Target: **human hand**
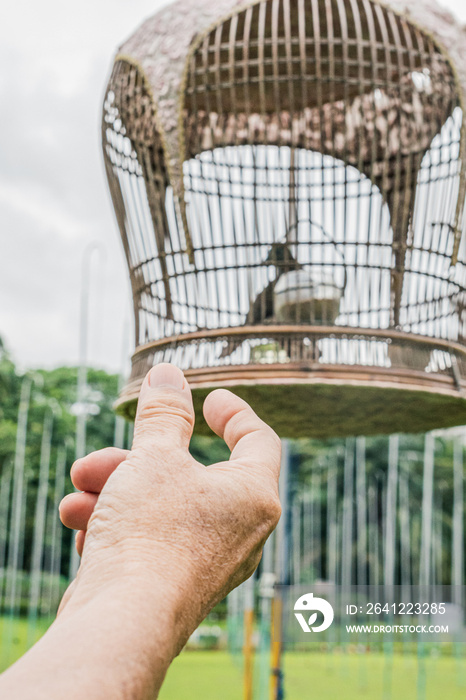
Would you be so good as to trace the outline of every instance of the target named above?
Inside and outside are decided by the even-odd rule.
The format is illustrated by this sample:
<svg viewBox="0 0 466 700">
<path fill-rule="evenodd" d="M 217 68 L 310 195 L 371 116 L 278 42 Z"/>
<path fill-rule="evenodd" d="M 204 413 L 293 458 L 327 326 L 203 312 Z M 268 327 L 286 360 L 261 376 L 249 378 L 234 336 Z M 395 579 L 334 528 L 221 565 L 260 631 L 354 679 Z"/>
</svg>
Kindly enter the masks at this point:
<svg viewBox="0 0 466 700">
<path fill-rule="evenodd" d="M 79 530 L 76 546 L 83 555 L 75 587 L 64 601 L 66 605 L 80 587 L 88 595 L 118 577 L 134 577 L 168 587 L 171 595 L 188 596 L 190 620 L 184 633 L 188 635 L 213 605 L 252 573 L 259 562 L 263 544 L 279 520 L 278 479 L 281 443 L 275 433 L 261 421 L 245 402 L 226 390 L 215 390 L 205 400 L 204 413 L 207 422 L 214 432 L 224 439 L 231 451 L 231 460 L 206 467 L 195 461 L 188 451 L 194 420 L 191 393 L 181 371 L 172 365 L 162 364 L 152 369 L 144 382 L 139 399 L 132 450 L 128 452 L 112 448 L 92 454 L 76 462 L 71 472 L 74 486 L 84 492 L 70 494 L 62 502 L 60 511 L 63 524 Z"/>
</svg>

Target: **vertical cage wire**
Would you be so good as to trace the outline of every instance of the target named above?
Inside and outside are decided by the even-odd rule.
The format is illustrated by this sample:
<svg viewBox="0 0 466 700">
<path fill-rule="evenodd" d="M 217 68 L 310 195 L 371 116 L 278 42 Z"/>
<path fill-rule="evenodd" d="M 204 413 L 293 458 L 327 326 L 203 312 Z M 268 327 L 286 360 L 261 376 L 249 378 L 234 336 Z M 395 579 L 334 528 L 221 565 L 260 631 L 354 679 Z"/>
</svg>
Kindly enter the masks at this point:
<svg viewBox="0 0 466 700">
<path fill-rule="evenodd" d="M 104 104 L 103 143 L 108 177 L 130 271 L 136 320 L 136 349 L 132 375 L 136 380 L 156 361 L 175 361 L 182 369 L 294 362 L 415 370 L 431 374 L 463 372 L 465 253 L 461 229 L 463 200 L 461 91 L 449 60 L 430 35 L 382 4 L 363 0 L 264 0 L 234 12 L 195 38 L 186 57 L 177 125 L 181 147 L 182 184 L 175 187 L 167 168 L 164 134 L 157 117 L 157 105 L 141 66 L 122 56 L 116 60 Z"/>
</svg>

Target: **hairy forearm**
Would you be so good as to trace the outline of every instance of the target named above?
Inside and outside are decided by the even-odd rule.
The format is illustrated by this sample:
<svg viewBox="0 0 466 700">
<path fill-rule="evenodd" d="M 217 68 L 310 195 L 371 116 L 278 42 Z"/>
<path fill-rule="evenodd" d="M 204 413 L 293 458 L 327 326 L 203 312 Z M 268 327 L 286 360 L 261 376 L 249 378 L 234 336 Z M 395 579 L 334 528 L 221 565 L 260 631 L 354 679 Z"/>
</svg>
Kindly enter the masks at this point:
<svg viewBox="0 0 466 700">
<path fill-rule="evenodd" d="M 184 643 L 194 623 L 183 615 L 183 609 L 172 589 L 140 578 L 132 580 L 128 578 L 102 588 L 93 596 L 84 588 L 80 590 L 78 585 L 63 611 L 42 639 L 23 657 L 0 677 L 0 697 L 4 700 L 102 700 L 152 700 L 157 694 L 169 665 Z"/>
</svg>

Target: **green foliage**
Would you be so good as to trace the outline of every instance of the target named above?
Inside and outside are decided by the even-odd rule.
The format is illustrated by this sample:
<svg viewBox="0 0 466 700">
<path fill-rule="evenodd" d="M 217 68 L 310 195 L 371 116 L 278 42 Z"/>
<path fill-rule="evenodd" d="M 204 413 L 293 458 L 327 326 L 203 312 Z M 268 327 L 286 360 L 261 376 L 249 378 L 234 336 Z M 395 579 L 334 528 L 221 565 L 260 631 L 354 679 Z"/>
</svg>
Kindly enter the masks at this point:
<svg viewBox="0 0 466 700">
<path fill-rule="evenodd" d="M 291 463 L 294 467 L 291 482 L 290 501 L 295 502 L 306 498 L 320 514 L 322 530 L 320 539 L 307 549 L 301 565 L 301 583 L 309 583 L 316 579 L 315 562 L 319 564 L 321 576 L 325 576 L 326 549 L 328 542 L 326 531 L 329 516 L 338 518 L 341 525 L 344 498 L 345 462 L 348 452 L 353 460 L 353 533 L 357 530 L 357 512 L 358 490 L 356 482 L 357 461 L 356 442 L 354 437 L 328 440 L 304 439 L 290 441 Z M 421 535 L 424 476 L 425 444 L 426 435 L 422 434 L 399 434 L 398 439 L 397 498 L 397 512 L 395 526 L 396 548 L 400 547 L 401 530 L 400 511 L 400 482 L 404 480 L 409 490 L 409 524 L 412 544 L 411 563 L 413 580 L 417 582 L 419 575 L 419 551 Z M 451 581 L 453 524 L 452 519 L 454 494 L 453 463 L 454 441 L 451 436 L 437 436 L 435 440 L 433 506 L 433 537 L 441 537 L 441 566 L 437 566 L 436 575 L 443 584 L 449 585 Z M 384 536 L 390 436 L 381 435 L 363 438 L 363 455 L 358 458 L 362 461 L 368 499 L 371 491 L 375 494 L 376 504 L 374 508 L 376 518 L 373 522 L 371 512 L 365 516 L 369 518 L 367 535 L 370 541 L 377 536 L 383 546 Z M 336 481 L 336 499 L 334 511 L 330 511 L 328 502 L 329 470 L 333 470 Z M 357 569 L 358 551 L 357 540 L 353 538 L 353 574 Z M 399 557 L 394 581 L 401 581 L 400 561 Z M 369 550 L 366 564 L 369 568 L 376 565 Z M 383 561 L 379 561 L 379 568 L 383 570 Z"/>
<path fill-rule="evenodd" d="M 44 571 L 39 573 L 38 578 L 38 585 L 40 593 L 38 604 L 38 616 L 42 617 L 46 616 L 52 619 L 63 595 L 69 584 L 69 580 L 63 576 L 51 574 L 48 572 Z M 7 591 L 12 590 L 11 585 L 13 577 L 15 578 L 15 586 L 14 584 L 15 595 L 13 601 L 7 600 L 8 605 L 13 602 L 12 606 L 18 616 L 27 616 L 29 611 L 32 578 L 29 572 L 21 571 L 14 572 L 8 569 L 0 571 L 0 592 L 2 588 L 5 596 Z"/>
<path fill-rule="evenodd" d="M 206 466 L 229 459 L 230 453 L 227 447 L 222 439 L 215 436 L 211 437 L 194 435 L 190 444 L 190 449 L 191 453 L 195 459 Z"/>
<path fill-rule="evenodd" d="M 54 412 L 49 480 L 50 484 L 47 507 L 49 513 L 54 509 L 53 496 L 57 460 L 61 451 L 66 448 L 66 474 L 68 475 L 75 456 L 76 409 L 77 387 L 77 367 L 62 367 L 51 370 L 40 370 L 21 376 L 0 340 L 0 476 L 14 464 L 16 441 L 16 430 L 22 383 L 26 376 L 32 380 L 31 395 L 28 412 L 26 453 L 24 469 L 27 487 L 24 529 L 25 534 L 23 569 L 29 570 L 33 534 L 44 420 L 50 411 Z M 109 374 L 102 370 L 89 369 L 87 376 L 88 389 L 86 399 L 93 412 L 87 419 L 87 452 L 100 449 L 113 444 L 114 436 L 115 416 L 112 407 L 117 396 L 118 376 Z M 62 553 L 63 571 L 67 570 L 70 552 L 71 534 L 64 537 Z M 73 486 L 67 475 L 65 492 L 70 492 Z"/>
<path fill-rule="evenodd" d="M 14 453 L 15 446 L 17 409 L 19 400 L 20 384 L 20 379 L 16 373 L 14 364 L 10 358 L 0 338 L 0 475 L 4 466 L 11 458 Z"/>
</svg>

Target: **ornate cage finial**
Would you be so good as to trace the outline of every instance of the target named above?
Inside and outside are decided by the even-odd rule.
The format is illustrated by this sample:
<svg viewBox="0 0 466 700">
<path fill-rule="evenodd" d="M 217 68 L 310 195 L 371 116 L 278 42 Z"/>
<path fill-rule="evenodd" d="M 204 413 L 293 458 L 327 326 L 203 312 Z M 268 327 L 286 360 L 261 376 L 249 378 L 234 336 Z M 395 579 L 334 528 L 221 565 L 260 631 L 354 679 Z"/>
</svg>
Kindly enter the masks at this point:
<svg viewBox="0 0 466 700">
<path fill-rule="evenodd" d="M 119 400 L 120 410 L 132 416 L 141 380 L 153 363 L 172 361 L 185 371 L 199 402 L 212 387 L 227 386 L 246 398 L 281 435 L 331 435 L 422 430 L 466 422 L 465 271 L 464 223 L 466 148 L 463 99 L 466 92 L 465 32 L 431 0 L 384 4 L 371 0 L 217 0 L 181 0 L 146 21 L 118 52 L 107 89 L 103 117 L 103 148 L 109 183 L 130 272 L 136 323 L 136 346 L 131 377 Z"/>
</svg>

